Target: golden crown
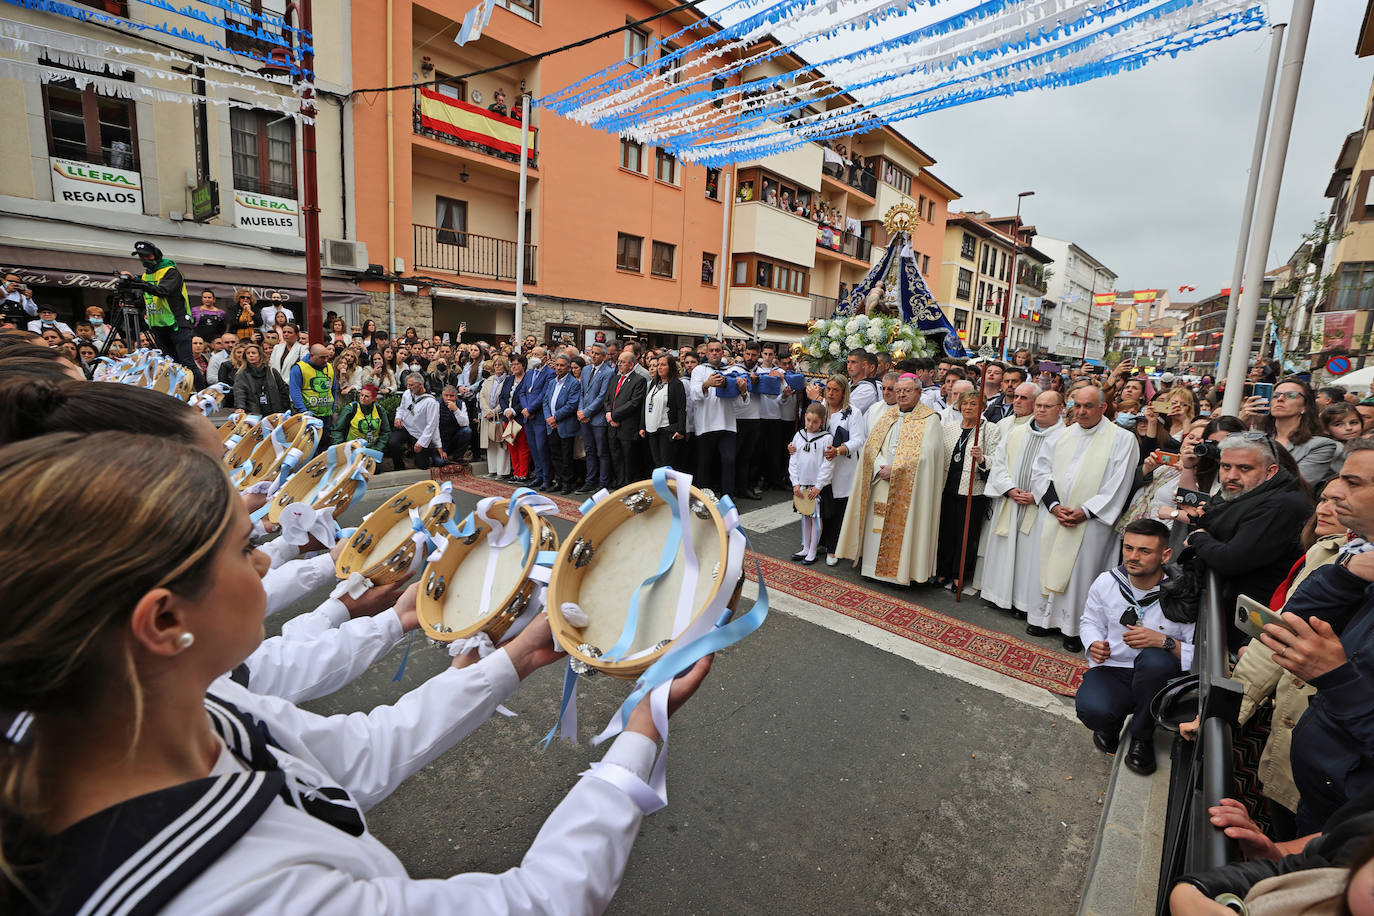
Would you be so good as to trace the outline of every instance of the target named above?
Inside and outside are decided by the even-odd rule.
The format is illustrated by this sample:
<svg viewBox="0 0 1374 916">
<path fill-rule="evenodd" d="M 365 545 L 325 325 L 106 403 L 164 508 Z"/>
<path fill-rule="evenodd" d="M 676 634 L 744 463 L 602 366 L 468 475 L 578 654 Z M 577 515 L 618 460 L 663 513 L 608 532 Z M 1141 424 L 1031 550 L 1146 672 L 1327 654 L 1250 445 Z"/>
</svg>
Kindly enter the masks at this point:
<svg viewBox="0 0 1374 916">
<path fill-rule="evenodd" d="M 898 233 L 909 233 L 920 223 L 920 214 L 916 207 L 908 202 L 903 201 L 891 207 L 884 216 L 883 221 L 886 232 L 890 235 Z"/>
</svg>

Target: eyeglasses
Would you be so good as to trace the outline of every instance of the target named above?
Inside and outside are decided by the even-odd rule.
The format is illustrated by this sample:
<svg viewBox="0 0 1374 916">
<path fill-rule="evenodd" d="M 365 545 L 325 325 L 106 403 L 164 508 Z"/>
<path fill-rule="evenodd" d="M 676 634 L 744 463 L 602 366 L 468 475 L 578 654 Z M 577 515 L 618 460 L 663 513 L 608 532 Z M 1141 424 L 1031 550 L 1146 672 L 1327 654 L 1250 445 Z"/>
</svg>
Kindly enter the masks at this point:
<svg viewBox="0 0 1374 916">
<path fill-rule="evenodd" d="M 1303 393 L 1299 391 L 1286 391 L 1284 392 L 1277 392 L 1273 394 L 1273 398 L 1286 399 L 1300 399 L 1304 397 Z"/>
</svg>

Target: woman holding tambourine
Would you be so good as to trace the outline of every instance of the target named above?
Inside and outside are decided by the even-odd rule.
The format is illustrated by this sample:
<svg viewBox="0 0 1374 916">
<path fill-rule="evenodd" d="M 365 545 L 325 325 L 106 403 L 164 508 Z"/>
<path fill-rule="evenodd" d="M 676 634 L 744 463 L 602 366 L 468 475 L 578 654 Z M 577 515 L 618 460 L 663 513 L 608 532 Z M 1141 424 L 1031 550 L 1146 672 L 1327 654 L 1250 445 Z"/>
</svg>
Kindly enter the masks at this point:
<svg viewBox="0 0 1374 916">
<path fill-rule="evenodd" d="M 462 874 L 442 880 L 411 880 L 398 858 L 368 831 L 362 814 L 485 720 L 531 671 L 561 659 L 542 614 L 515 639 L 481 660 L 465 656 L 391 705 L 348 716 L 320 717 L 279 699 L 253 694 L 227 676 L 263 639 L 265 555 L 252 547 L 249 514 L 217 458 L 184 444 L 119 433 L 49 435 L 0 448 L 0 559 L 12 573 L 0 585 L 0 702 L 11 718 L 0 760 L 0 911 L 105 912 L 103 905 L 163 914 L 498 912 L 601 912 L 618 888 L 639 824 L 658 737 L 647 702 L 635 707 L 625 731 L 553 812 L 519 866 L 496 874 Z M 710 665 L 706 658 L 673 685 L 670 712 L 693 694 Z M 88 523 L 80 541 L 61 520 L 78 515 Z M 92 487 L 56 485 L 79 473 Z M 414 603 L 414 587 L 399 604 Z"/>
</svg>

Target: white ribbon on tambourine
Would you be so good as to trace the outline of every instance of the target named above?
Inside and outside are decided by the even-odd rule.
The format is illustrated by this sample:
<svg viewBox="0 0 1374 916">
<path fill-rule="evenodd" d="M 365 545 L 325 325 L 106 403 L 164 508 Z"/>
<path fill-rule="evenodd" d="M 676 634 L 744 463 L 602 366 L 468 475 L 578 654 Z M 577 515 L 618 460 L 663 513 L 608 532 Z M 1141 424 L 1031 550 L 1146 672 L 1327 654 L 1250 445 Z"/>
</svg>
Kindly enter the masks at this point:
<svg viewBox="0 0 1374 916">
<path fill-rule="evenodd" d="M 490 527 L 486 539 L 489 547 L 482 588 L 480 592 L 478 619 L 485 619 L 491 613 L 492 591 L 500 551 L 510 546 L 517 537 L 523 536 L 525 555 L 531 550 L 538 550 L 538 531 L 528 531 L 521 509 L 527 507 L 538 517 L 558 513 L 557 504 L 551 499 L 530 488 L 519 488 L 511 494 L 507 507 L 507 519 L 504 523 L 492 515 L 492 510 L 499 499 L 494 497 L 479 500 L 474 514 Z M 535 588 L 541 609 L 543 605 L 543 586 Z"/>
<path fill-rule="evenodd" d="M 339 530 L 331 508 L 318 509 L 304 502 L 290 504 L 281 509 L 278 518 L 281 536 L 286 543 L 296 546 L 305 545 L 312 536 L 327 550 L 332 549 L 337 540 Z"/>
<path fill-rule="evenodd" d="M 512 623 L 502 636 L 500 643 L 504 645 L 524 630 L 535 617 L 543 611 L 547 584 L 552 560 L 555 554 L 549 553 L 547 561 L 549 565 L 537 564 L 531 572 L 531 578 L 541 583 L 533 592 L 523 612 Z M 448 654 L 453 657 L 476 649 L 479 658 L 485 658 L 496 650 L 497 646 L 493 643 L 488 633 L 482 631 L 474 635 L 457 640 L 448 645 Z M 498 705 L 495 711 L 507 717 L 517 717 L 516 713 L 503 705 Z"/>
</svg>

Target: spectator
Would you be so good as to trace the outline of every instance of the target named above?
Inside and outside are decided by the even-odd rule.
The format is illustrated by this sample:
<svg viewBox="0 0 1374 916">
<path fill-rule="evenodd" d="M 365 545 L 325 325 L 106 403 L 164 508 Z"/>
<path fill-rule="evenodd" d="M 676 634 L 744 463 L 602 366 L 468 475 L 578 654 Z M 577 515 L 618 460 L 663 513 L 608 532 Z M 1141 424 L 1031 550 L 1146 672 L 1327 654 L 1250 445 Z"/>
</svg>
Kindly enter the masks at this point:
<svg viewBox="0 0 1374 916">
<path fill-rule="evenodd" d="M 280 291 L 273 291 L 269 297 L 269 303 L 262 308 L 260 314 L 262 325 L 264 331 L 287 324 L 295 324 L 295 316 L 291 309 L 287 307 L 285 299 Z"/>
<path fill-rule="evenodd" d="M 195 332 L 206 341 L 216 339 L 225 333 L 228 317 L 225 311 L 217 305 L 215 294 L 209 288 L 201 291 L 199 303 L 191 309 Z"/>
<path fill-rule="evenodd" d="M 510 358 L 512 378 L 508 394 L 503 395 L 500 406 L 507 424 L 502 433 L 508 436 L 511 428 L 518 430 L 509 444 L 509 452 L 511 464 L 511 480 L 524 485 L 530 480 L 531 468 L 530 453 L 520 403 L 520 393 L 524 376 L 527 370 L 527 361 L 524 355 L 513 352 Z"/>
<path fill-rule="evenodd" d="M 495 89 L 492 102 L 488 107 L 488 111 L 506 117 L 510 116 L 508 107 L 506 103 L 506 94 L 504 88 L 499 87 Z"/>
<path fill-rule="evenodd" d="M 428 371 L 424 374 L 426 387 L 430 392 L 441 395 L 445 388 L 452 387 L 465 402 L 465 407 L 468 399 L 466 393 L 469 389 L 461 381 L 461 374 L 455 370 L 451 361 L 451 355 L 445 353 L 434 360 L 429 364 Z"/>
<path fill-rule="evenodd" d="M 1146 456 L 1142 464 L 1142 482 L 1116 524 L 1117 531 L 1123 535 L 1128 524 L 1139 519 L 1155 519 L 1170 528 L 1180 514 L 1176 499 L 1182 473 L 1179 457 L 1168 463 L 1163 463 L 1152 453 Z M 1205 418 L 1193 421 L 1181 441 L 1181 453 L 1191 457 L 1197 444 L 1203 441 L 1208 422 Z"/>
<path fill-rule="evenodd" d="M 45 303 L 37 306 L 37 318 L 28 322 L 28 330 L 41 333 L 46 329 L 55 329 L 58 334 L 64 337 L 73 337 L 73 332 L 69 325 L 58 320 L 56 310 L 51 306 Z"/>
<path fill-rule="evenodd" d="M 267 364 L 260 346 L 256 344 L 246 344 L 244 354 L 244 367 L 236 374 L 233 385 L 234 407 L 255 414 L 265 415 L 285 412 L 292 407 L 286 383 L 276 371 Z"/>
<path fill-rule="evenodd" d="M 643 422 L 643 406 L 648 385 L 634 371 L 634 351 L 627 346 L 620 353 L 618 360 L 618 374 L 608 385 L 606 418 L 608 425 L 614 487 L 622 487 L 632 482 L 632 471 L 635 465 L 634 451 Z"/>
<path fill-rule="evenodd" d="M 441 463 L 446 458 L 439 432 L 440 404 L 435 396 L 425 391 L 422 377 L 417 374 L 410 377 L 393 422 L 386 453 L 391 459 L 394 470 L 405 470 L 405 455 L 412 454 L 418 470 L 427 470 L 432 464 Z"/>
<path fill-rule="evenodd" d="M 290 372 L 292 367 L 309 356 L 310 351 L 308 346 L 300 341 L 298 328 L 290 323 L 277 326 L 280 342 L 272 347 L 269 363 L 272 369 L 285 378 Z"/>
<path fill-rule="evenodd" d="M 394 393 L 398 387 L 394 374 L 386 364 L 384 356 L 380 353 L 376 353 L 371 356 L 370 367 L 364 370 L 362 378 L 363 385 L 371 385 L 377 388 L 381 397 L 385 397 Z"/>
<path fill-rule="evenodd" d="M 90 306 L 85 311 L 86 319 L 93 329 L 93 339 L 98 346 L 103 347 L 110 333 L 110 326 L 106 324 L 104 310 L 98 306 Z"/>
<path fill-rule="evenodd" d="M 935 584 L 952 588 L 963 582 L 972 594 L 970 583 L 977 558 L 977 548 L 988 503 L 984 490 L 989 470 L 989 458 L 996 448 L 999 428 L 979 412 L 981 399 L 977 392 L 967 392 L 958 397 L 958 413 L 943 421 L 944 451 L 947 459 L 941 502 Z M 972 438 L 976 429 L 978 436 L 977 446 Z M 967 505 L 971 492 L 972 496 L 971 511 Z M 974 478 L 970 487 L 970 471 Z M 1000 366 L 997 380 L 1000 386 Z M 966 516 L 969 524 L 965 533 Z"/>
<path fill-rule="evenodd" d="M 1166 682 L 1192 666 L 1194 622 L 1182 619 L 1161 600 L 1161 584 L 1169 578 L 1164 567 L 1171 557 L 1168 528 L 1156 521 L 1141 518 L 1127 526 L 1122 549 L 1123 565 L 1099 574 L 1089 590 L 1078 629 L 1086 642 L 1090 666 L 1075 697 L 1076 716 L 1093 731 L 1093 745 L 1108 755 L 1116 754 L 1125 717 L 1131 713 L 1127 767 L 1146 776 L 1156 769 L 1153 739 L 1155 725 L 1149 704 Z"/>
<path fill-rule="evenodd" d="M 1314 396 L 1314 400 L 1319 410 L 1323 410 L 1327 407 L 1333 404 L 1346 402 L 1346 397 L 1347 393 L 1344 388 L 1334 387 L 1324 387 L 1317 390 Z"/>
<path fill-rule="evenodd" d="M 1221 487 L 1219 497 L 1210 503 L 1185 542 L 1218 578 L 1222 586 L 1221 607 L 1232 608 L 1239 593 L 1263 596 L 1271 595 L 1303 552 L 1298 536 L 1303 524 L 1312 511 L 1312 504 L 1298 479 L 1280 466 L 1273 441 L 1259 432 L 1232 435 L 1221 441 L 1218 479 Z M 1230 629 L 1230 642 L 1233 649 L 1240 645 L 1239 632 L 1233 625 Z"/>
<path fill-rule="evenodd" d="M 541 413 L 547 428 L 550 465 L 553 475 L 545 481 L 545 489 L 571 495 L 576 489 L 573 460 L 574 445 L 581 429 L 576 413 L 581 399 L 581 383 L 570 373 L 571 361 L 567 356 L 559 354 L 552 359 L 554 376 L 545 387 Z"/>
<path fill-rule="evenodd" d="M 1339 443 L 1322 435 L 1318 411 L 1310 386 L 1300 379 L 1288 378 L 1274 385 L 1272 399 L 1255 397 L 1247 398 L 1241 412 L 1241 419 L 1270 436 L 1287 449 L 1297 463 L 1301 478 L 1310 486 L 1315 486 L 1325 478 L 1339 450 Z"/>
<path fill-rule="evenodd" d="M 680 456 L 685 435 L 686 391 L 679 381 L 677 358 L 672 353 L 650 359 L 649 369 L 653 377 L 644 399 L 644 425 L 640 435 L 646 438 L 651 458 L 650 465 L 655 468 L 664 467 L 681 469 Z"/>
<path fill-rule="evenodd" d="M 77 349 L 80 367 L 87 379 L 92 379 L 98 356 L 98 349 L 94 343 L 82 341 L 78 344 Z"/>
<path fill-rule="evenodd" d="M 356 402 L 345 406 L 338 414 L 334 429 L 334 441 L 339 443 L 363 439 L 366 447 L 377 451 L 384 451 L 388 437 L 389 423 L 385 409 L 376 403 L 378 389 L 371 385 L 364 385 L 359 390 Z"/>
<path fill-rule="evenodd" d="M 1344 461 L 1346 445 L 1363 434 L 1364 420 L 1355 406 L 1342 400 L 1321 409 L 1320 419 L 1323 431 L 1327 437 L 1337 442 L 1339 446 L 1326 476 L 1333 476 L 1339 473 Z"/>
<path fill-rule="evenodd" d="M 334 372 L 337 383 L 339 405 L 356 400 L 358 392 L 361 387 L 363 370 L 359 367 L 356 352 L 350 349 L 345 349 L 333 359 Z"/>
<path fill-rule="evenodd" d="M 345 346 L 351 341 L 348 328 L 345 322 L 341 317 L 336 316 L 330 320 L 327 335 L 327 342 Z"/>
<path fill-rule="evenodd" d="M 1364 433 L 1369 433 L 1374 431 L 1374 397 L 1368 397 L 1354 402 L 1358 412 L 1364 420 Z"/>
<path fill-rule="evenodd" d="M 190 368 L 193 378 L 193 386 L 197 392 L 207 387 L 207 376 L 209 365 L 209 359 L 206 353 L 206 344 L 204 339 L 197 335 L 191 339 L 191 353 L 192 359 Z"/>
<path fill-rule="evenodd" d="M 581 427 L 582 442 L 585 454 L 585 481 L 577 493 L 584 494 L 610 487 L 612 478 L 612 467 L 605 405 L 610 384 L 616 373 L 616 367 L 606 359 L 606 347 L 594 342 L 587 351 L 591 366 L 585 369 L 581 381 L 581 396 L 577 414 Z"/>
<path fill-rule="evenodd" d="M 235 302 L 234 309 L 235 315 L 232 320 L 228 320 L 227 327 L 241 339 L 253 339 L 257 324 L 257 318 L 255 308 L 257 300 L 256 295 L 251 289 L 241 288 L 236 290 L 234 296 Z"/>
<path fill-rule="evenodd" d="M 237 375 L 246 365 L 246 350 L 248 346 L 255 345 L 235 337 L 236 342 L 229 354 L 228 359 L 220 364 L 216 372 L 216 382 L 230 386 L 231 392 Z"/>
<path fill-rule="evenodd" d="M 209 355 L 207 368 L 205 373 L 208 384 L 214 384 L 219 381 L 220 369 L 229 359 L 233 349 L 240 339 L 235 335 L 226 332 L 210 341 L 212 351 Z"/>
<path fill-rule="evenodd" d="M 484 380 L 477 394 L 479 424 L 479 447 L 485 451 L 487 463 L 487 477 L 500 478 L 508 476 L 511 471 L 508 446 L 503 440 L 505 421 L 503 414 L 503 402 L 508 403 L 514 377 L 509 373 L 509 361 L 504 355 L 496 354 L 490 359 L 490 372 Z"/>
<path fill-rule="evenodd" d="M 328 351 L 322 343 L 311 345 L 306 356 L 289 369 L 289 391 L 293 410 L 326 420 L 333 417 L 338 394 L 338 387 L 333 365 L 329 362 Z M 322 437 L 320 444 L 323 448 L 329 443 Z"/>
<path fill-rule="evenodd" d="M 442 390 L 439 412 L 439 433 L 443 453 L 449 461 L 464 461 L 472 439 L 469 414 L 456 386 L 448 385 Z"/>
<path fill-rule="evenodd" d="M 1146 427 L 1141 451 L 1158 449 L 1176 454 L 1180 448 L 1182 438 L 1198 414 L 1197 400 L 1188 388 L 1171 388 L 1165 396 L 1168 400 L 1167 416 L 1159 417 L 1153 403 L 1144 405 L 1143 414 L 1146 420 Z"/>
<path fill-rule="evenodd" d="M 537 489 L 543 489 L 552 482 L 554 475 L 548 450 L 548 426 L 544 412 L 544 393 L 554 374 L 553 369 L 544 364 L 545 350 L 537 345 L 529 351 L 529 364 L 517 390 L 520 409 L 520 420 L 523 425 L 531 457 L 531 475 L 534 481 L 529 485 Z"/>
</svg>

